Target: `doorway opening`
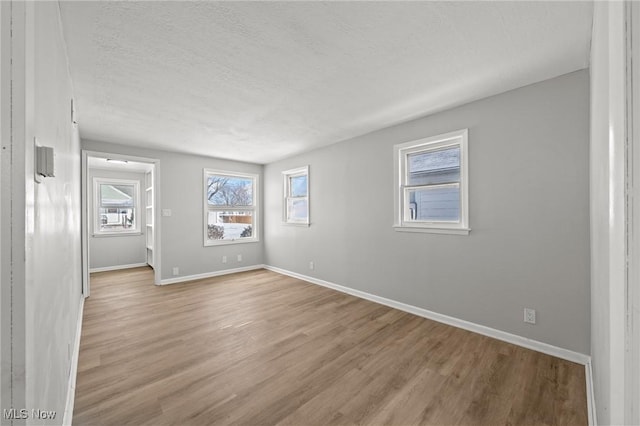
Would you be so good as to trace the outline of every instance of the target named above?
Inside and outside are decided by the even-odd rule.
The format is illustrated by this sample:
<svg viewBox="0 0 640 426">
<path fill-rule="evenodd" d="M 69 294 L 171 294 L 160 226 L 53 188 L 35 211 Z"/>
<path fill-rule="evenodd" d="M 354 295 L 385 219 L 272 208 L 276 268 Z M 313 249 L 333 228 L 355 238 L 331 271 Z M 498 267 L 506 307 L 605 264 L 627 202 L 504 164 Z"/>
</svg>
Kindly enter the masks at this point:
<svg viewBox="0 0 640 426">
<path fill-rule="evenodd" d="M 155 285 L 160 283 L 160 271 L 159 216 L 157 207 L 159 196 L 159 160 L 120 154 L 82 151 L 82 235 L 83 293 L 86 298 L 90 295 L 90 273 L 146 266 L 153 268 Z"/>
</svg>

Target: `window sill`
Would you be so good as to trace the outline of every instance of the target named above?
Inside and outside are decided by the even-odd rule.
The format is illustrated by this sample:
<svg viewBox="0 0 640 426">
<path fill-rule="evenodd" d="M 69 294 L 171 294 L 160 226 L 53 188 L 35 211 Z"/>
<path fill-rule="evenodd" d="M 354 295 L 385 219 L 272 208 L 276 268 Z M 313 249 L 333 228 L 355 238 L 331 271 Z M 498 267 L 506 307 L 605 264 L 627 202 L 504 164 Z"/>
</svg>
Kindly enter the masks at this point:
<svg viewBox="0 0 640 426">
<path fill-rule="evenodd" d="M 450 228 L 428 227 L 417 227 L 394 225 L 394 226 L 395 231 L 400 232 L 426 233 L 440 234 L 463 235 L 469 235 L 471 228 Z"/>
<path fill-rule="evenodd" d="M 288 222 L 283 222 L 281 223 L 285 226 L 304 227 L 310 227 L 310 223 L 306 223 Z"/>
<path fill-rule="evenodd" d="M 139 236 L 143 235 L 143 233 L 139 231 L 136 231 L 132 232 L 124 232 L 102 233 L 93 233 L 92 236 L 93 237 L 101 238 L 106 237 L 122 237 L 135 236 Z"/>
<path fill-rule="evenodd" d="M 204 243 L 204 247 L 208 247 L 224 245 L 236 244 L 255 243 L 259 242 L 259 238 L 253 238 L 249 239 L 245 239 L 227 240 L 208 240 Z"/>
</svg>

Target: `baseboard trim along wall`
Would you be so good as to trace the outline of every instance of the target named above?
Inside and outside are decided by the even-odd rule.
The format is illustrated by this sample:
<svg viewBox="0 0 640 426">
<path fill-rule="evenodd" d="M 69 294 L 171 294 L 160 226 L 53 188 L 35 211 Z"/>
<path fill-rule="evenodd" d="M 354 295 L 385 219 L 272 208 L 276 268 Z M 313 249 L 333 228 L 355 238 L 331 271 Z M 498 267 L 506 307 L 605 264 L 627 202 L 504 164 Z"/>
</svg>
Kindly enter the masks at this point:
<svg viewBox="0 0 640 426">
<path fill-rule="evenodd" d="M 78 313 L 77 325 L 73 351 L 70 368 L 66 402 L 62 425 L 65 426 L 70 426 L 72 423 L 73 411 L 74 407 L 76 382 L 78 367 L 79 355 L 83 318 L 84 302 L 85 298 L 81 297 Z"/>
<path fill-rule="evenodd" d="M 268 265 L 263 268 L 296 278 L 381 304 L 439 322 L 470 331 L 520 346 L 570 361 L 585 365 L 590 362 L 590 356 L 506 332 L 456 318 L 434 312 L 428 310 L 347 287 L 301 274 Z"/>
<path fill-rule="evenodd" d="M 196 280 L 231 274 L 235 273 L 248 271 L 260 269 L 267 269 L 265 265 L 260 264 L 243 267 L 223 270 L 199 274 L 183 276 L 167 279 L 161 280 L 160 285 L 164 285 L 173 284 Z"/>
<path fill-rule="evenodd" d="M 148 266 L 148 264 L 146 263 L 135 263 L 137 264 L 118 265 L 106 267 L 94 268 L 90 268 L 88 273 L 102 272 L 134 268 Z"/>
</svg>

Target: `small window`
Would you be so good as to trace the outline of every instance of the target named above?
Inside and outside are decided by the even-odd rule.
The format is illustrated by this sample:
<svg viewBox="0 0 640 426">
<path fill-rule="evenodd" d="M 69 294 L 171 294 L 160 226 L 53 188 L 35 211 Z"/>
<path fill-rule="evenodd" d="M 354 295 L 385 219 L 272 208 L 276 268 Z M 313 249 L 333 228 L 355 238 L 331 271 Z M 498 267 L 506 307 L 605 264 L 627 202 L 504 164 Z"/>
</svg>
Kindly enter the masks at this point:
<svg viewBox="0 0 640 426">
<path fill-rule="evenodd" d="M 94 178 L 94 234 L 98 235 L 139 233 L 140 229 L 138 216 L 139 196 L 139 182 L 134 180 L 112 179 L 108 179 Z"/>
<path fill-rule="evenodd" d="M 396 230 L 403 231 L 468 234 L 468 195 L 467 150 L 468 130 L 463 130 L 402 144 L 395 146 L 396 186 L 396 205 L 395 224 Z"/>
<path fill-rule="evenodd" d="M 257 225 L 256 227 L 258 198 L 257 190 L 258 186 L 258 175 L 227 172 L 215 170 L 204 169 L 204 246 L 223 244 L 258 241 Z"/>
<path fill-rule="evenodd" d="M 283 218 L 285 223 L 305 225 L 309 225 L 309 179 L 308 166 L 303 167 L 283 172 L 284 193 Z"/>
</svg>

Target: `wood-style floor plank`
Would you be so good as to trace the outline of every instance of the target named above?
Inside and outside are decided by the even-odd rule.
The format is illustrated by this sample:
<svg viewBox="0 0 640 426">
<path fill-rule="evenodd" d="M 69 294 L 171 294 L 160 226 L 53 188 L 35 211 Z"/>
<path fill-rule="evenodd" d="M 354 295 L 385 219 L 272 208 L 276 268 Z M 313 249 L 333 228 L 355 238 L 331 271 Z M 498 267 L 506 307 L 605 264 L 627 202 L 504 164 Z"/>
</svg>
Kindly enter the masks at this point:
<svg viewBox="0 0 640 426">
<path fill-rule="evenodd" d="M 252 271 L 169 286 L 155 287 L 150 267 L 91 274 L 91 296 L 85 303 L 73 422 L 77 425 L 204 425 L 212 424 L 277 425 L 587 425 L 587 413 L 584 368 L 579 365 L 426 319 L 265 270 Z"/>
</svg>

